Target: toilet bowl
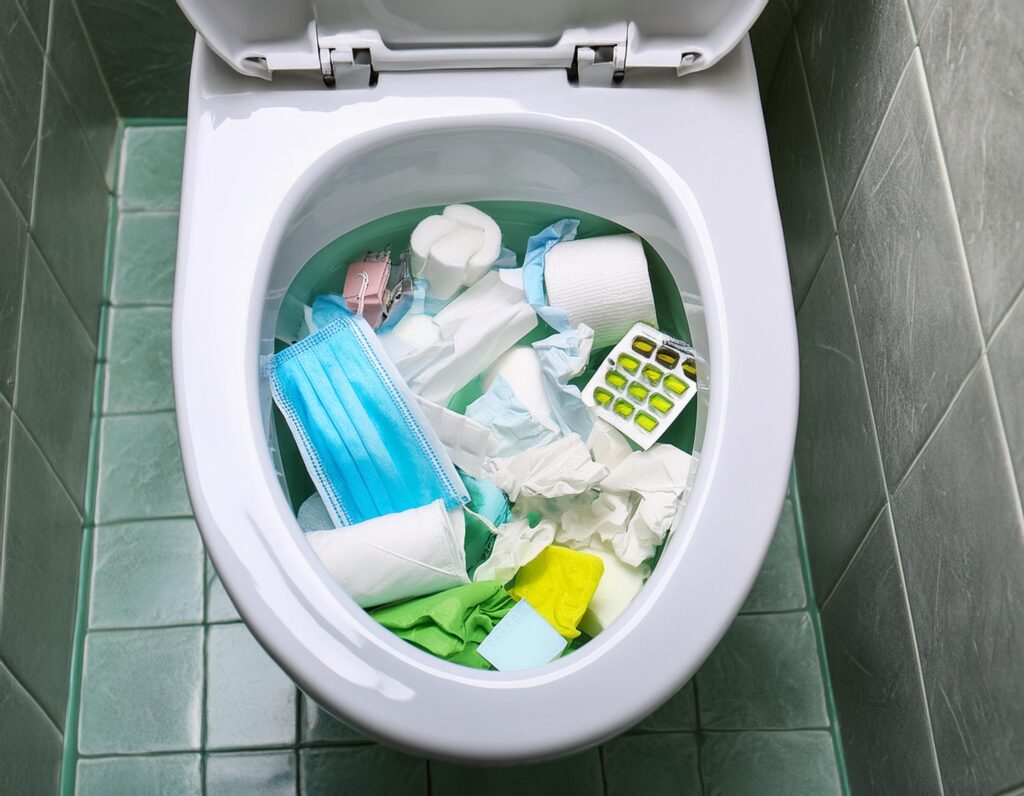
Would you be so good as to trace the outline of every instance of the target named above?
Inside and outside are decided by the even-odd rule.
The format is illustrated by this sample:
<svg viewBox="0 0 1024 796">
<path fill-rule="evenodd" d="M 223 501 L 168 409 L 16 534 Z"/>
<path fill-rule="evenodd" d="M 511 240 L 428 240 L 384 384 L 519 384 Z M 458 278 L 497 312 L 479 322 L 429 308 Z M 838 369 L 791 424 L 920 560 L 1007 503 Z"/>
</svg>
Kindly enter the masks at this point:
<svg viewBox="0 0 1024 796">
<path fill-rule="evenodd" d="M 240 615 L 276 662 L 320 705 L 375 738 L 417 754 L 468 761 L 535 761 L 599 743 L 641 720 L 690 678 L 734 619 L 760 567 L 786 491 L 798 410 L 796 336 L 787 268 L 747 30 L 764 0 L 673 2 L 644 20 L 648 30 L 668 31 L 681 14 L 680 36 L 646 37 L 636 19 L 616 26 L 613 4 L 597 4 L 601 25 L 579 28 L 578 5 L 538 4 L 536 31 L 503 37 L 472 20 L 416 20 L 416 4 L 315 3 L 316 24 L 301 1 L 218 3 L 180 0 L 198 30 L 190 93 L 173 321 L 175 399 L 186 481 L 206 547 Z M 414 208 L 483 200 L 537 201 L 603 217 L 637 233 L 661 256 L 676 285 L 698 359 L 698 411 L 691 490 L 651 578 L 623 616 L 583 648 L 540 669 L 507 673 L 472 670 L 434 658 L 380 628 L 328 575 L 303 538 L 284 490 L 271 418 L 271 397 L 259 369 L 295 316 L 290 287 L 305 263 L 336 238 L 377 219 Z M 354 14 L 357 48 L 325 31 L 332 14 Z M 393 36 L 367 33 L 391 25 Z"/>
</svg>

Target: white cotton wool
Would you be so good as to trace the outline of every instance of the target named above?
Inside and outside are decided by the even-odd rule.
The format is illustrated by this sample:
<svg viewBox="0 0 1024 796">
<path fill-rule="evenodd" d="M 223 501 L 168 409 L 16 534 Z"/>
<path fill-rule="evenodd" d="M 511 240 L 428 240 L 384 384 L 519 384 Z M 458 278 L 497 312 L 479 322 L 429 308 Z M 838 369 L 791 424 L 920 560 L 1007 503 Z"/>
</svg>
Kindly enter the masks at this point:
<svg viewBox="0 0 1024 796">
<path fill-rule="evenodd" d="M 496 222 L 480 210 L 467 205 L 452 205 L 445 208 L 442 215 L 428 216 L 417 225 L 410 238 L 411 266 L 413 276 L 427 280 L 429 284 L 427 295 L 435 299 L 446 300 L 452 297 L 463 287 L 470 287 L 485 275 L 501 254 L 501 232 Z"/>
</svg>

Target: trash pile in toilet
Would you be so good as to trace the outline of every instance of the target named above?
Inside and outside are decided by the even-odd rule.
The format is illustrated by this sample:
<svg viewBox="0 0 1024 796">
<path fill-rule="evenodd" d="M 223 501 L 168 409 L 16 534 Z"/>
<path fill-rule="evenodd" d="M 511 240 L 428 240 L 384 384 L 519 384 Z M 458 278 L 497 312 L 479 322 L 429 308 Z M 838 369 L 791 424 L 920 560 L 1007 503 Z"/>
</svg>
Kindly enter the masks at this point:
<svg viewBox="0 0 1024 796">
<path fill-rule="evenodd" d="M 438 657 L 474 668 L 507 671 L 540 667 L 578 648 L 611 625 L 640 592 L 686 499 L 691 470 L 697 370 L 678 291 L 656 253 L 633 233 L 593 217 L 549 219 L 526 238 L 479 205 L 450 205 L 386 236 L 387 246 L 333 263 L 331 277 L 305 307 L 300 331 L 263 364 L 279 416 L 278 441 L 296 463 L 286 485 L 307 540 L 332 577 L 385 628 Z"/>
</svg>

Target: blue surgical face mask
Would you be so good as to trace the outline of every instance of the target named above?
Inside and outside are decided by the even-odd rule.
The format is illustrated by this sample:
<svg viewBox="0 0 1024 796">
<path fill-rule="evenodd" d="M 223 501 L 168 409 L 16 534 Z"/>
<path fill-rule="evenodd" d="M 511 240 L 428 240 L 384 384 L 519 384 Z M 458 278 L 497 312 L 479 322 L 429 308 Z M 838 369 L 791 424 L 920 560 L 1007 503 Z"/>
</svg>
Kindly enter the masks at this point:
<svg viewBox="0 0 1024 796">
<path fill-rule="evenodd" d="M 291 428 L 310 475 L 336 526 L 346 526 L 395 512 L 421 507 L 440 499 L 452 510 L 470 499 L 454 467 L 402 379 L 381 350 L 375 334 L 363 319 L 344 312 L 312 335 L 270 358 L 265 367 L 275 401 Z"/>
</svg>

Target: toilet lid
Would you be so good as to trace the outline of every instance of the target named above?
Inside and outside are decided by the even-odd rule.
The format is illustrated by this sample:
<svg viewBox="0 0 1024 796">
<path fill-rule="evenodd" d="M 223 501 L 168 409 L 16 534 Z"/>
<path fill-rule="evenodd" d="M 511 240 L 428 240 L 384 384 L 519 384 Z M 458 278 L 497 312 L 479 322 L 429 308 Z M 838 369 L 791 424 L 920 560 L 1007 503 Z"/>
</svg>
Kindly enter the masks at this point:
<svg viewBox="0 0 1024 796">
<path fill-rule="evenodd" d="M 265 78 L 284 70 L 319 70 L 326 73 L 333 64 L 371 65 L 374 71 L 499 67 L 571 67 L 578 59 L 596 60 L 592 52 L 579 53 L 579 47 L 597 52 L 596 61 L 612 61 L 617 72 L 639 67 L 667 68 L 679 75 L 711 66 L 743 38 L 768 0 L 178 0 L 179 5 L 212 49 L 239 72 Z"/>
</svg>

